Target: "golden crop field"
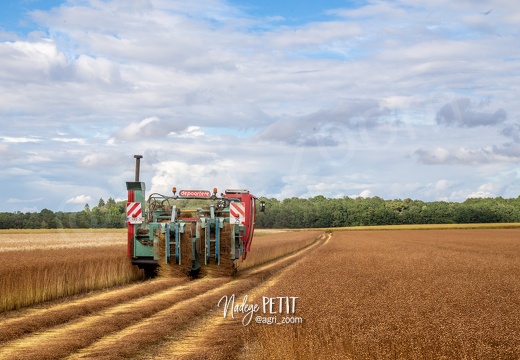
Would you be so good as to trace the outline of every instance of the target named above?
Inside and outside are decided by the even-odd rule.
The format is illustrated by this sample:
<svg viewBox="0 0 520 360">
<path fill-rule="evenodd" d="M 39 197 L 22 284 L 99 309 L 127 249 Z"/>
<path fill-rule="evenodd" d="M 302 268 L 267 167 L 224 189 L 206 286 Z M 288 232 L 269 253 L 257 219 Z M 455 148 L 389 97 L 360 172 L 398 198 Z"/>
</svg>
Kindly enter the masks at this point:
<svg viewBox="0 0 520 360">
<path fill-rule="evenodd" d="M 91 247 L 98 247 L 118 245 L 126 245 L 126 229 L 35 229 L 33 230 L 0 230 L 0 252 L 25 250 L 48 249 L 78 248 Z"/>
<path fill-rule="evenodd" d="M 209 277 L 193 281 L 187 278 L 161 278 L 108 289 L 111 285 L 105 283 L 102 287 L 107 290 L 90 292 L 81 296 L 68 296 L 57 302 L 52 302 L 35 307 L 0 314 L 0 359 L 51 359 L 69 356 L 80 358 L 126 358 L 154 345 L 171 331 L 182 329 L 211 311 L 223 291 L 247 291 L 284 266 L 286 260 L 297 248 L 313 242 L 321 235 L 321 231 L 303 233 L 296 237 L 289 233 L 283 232 L 263 234 L 259 231 L 254 243 L 254 251 L 265 254 L 249 259 L 261 264 L 270 260 L 264 256 L 269 253 L 284 260 L 252 269 L 247 275 L 235 277 Z M 9 251 L 0 254 L 17 255 L 17 261 L 25 263 L 18 268 L 27 268 L 22 277 L 17 277 L 7 270 L 3 271 L 3 276 L 31 285 L 43 273 L 48 281 L 32 293 L 45 292 L 48 285 L 69 289 L 79 287 L 75 282 L 82 283 L 81 277 L 88 277 L 95 273 L 108 275 L 114 271 L 105 265 L 105 256 L 126 257 L 126 251 L 122 245 L 112 245 L 87 248 L 42 249 Z M 54 262 L 59 265 L 51 269 L 51 261 L 42 262 L 40 254 L 46 250 L 55 254 Z M 92 272 L 86 270 L 79 257 L 69 253 L 88 254 Z M 25 288 L 15 292 L 6 287 L 0 290 L 2 294 L 11 293 L 25 298 Z M 78 242 L 78 237 L 87 236 L 87 232 L 83 234 L 70 235 L 71 241 Z M 14 260 L 6 269 L 17 264 Z M 131 343 L 119 339 L 132 339 Z M 270 249 L 279 246 L 277 252 Z M 74 280 L 70 273 L 78 275 Z M 7 281 L 11 286 L 15 281 Z M 41 297 L 40 301 L 48 300 Z"/>
<path fill-rule="evenodd" d="M 254 243 L 251 253 L 248 253 L 246 260 L 238 262 L 238 270 L 245 269 L 259 265 L 286 255 L 310 245 L 316 238 L 320 232 L 318 231 L 305 232 L 303 233 L 298 231 L 272 232 L 267 231 L 257 231 L 258 235 L 255 235 Z"/>
<path fill-rule="evenodd" d="M 258 292 L 258 296 L 299 296 L 296 316 L 303 318 L 303 324 L 278 326 L 268 325 L 254 325 L 251 332 L 244 332 L 243 336 L 249 340 L 249 351 L 243 354 L 243 359 L 333 359 L 520 359 L 520 229 L 479 229 L 475 230 L 380 231 L 335 232 L 332 239 L 300 263 Z"/>
<path fill-rule="evenodd" d="M 0 232 L 0 306 L 0 312 L 19 308 L 59 298 L 128 283 L 143 278 L 142 272 L 130 265 L 126 255 L 126 234 L 119 230 L 77 230 L 73 231 L 55 230 L 27 230 L 19 231 L 7 230 Z"/>
<path fill-rule="evenodd" d="M 65 295 L 61 300 L 0 314 L 0 359 L 185 359 L 520 359 L 520 232 L 518 228 L 478 229 L 395 230 L 319 231 L 257 231 L 251 251 L 235 277 L 208 276 L 198 279 L 161 277 L 120 286 L 105 284 L 102 289 L 73 296 Z M 120 248 L 125 257 L 124 240 L 120 244 L 76 248 L 80 251 L 99 249 L 98 255 Z M 47 249 L 19 250 L 27 255 L 41 251 L 59 251 L 62 256 L 73 247 Z M 107 266 L 99 266 L 99 273 L 112 272 Z M 236 300 L 224 315 L 225 304 Z M 268 323 L 267 318 L 275 319 L 279 324 Z"/>
<path fill-rule="evenodd" d="M 0 230 L 0 312 L 16 309 L 46 301 L 129 283 L 143 278 L 143 272 L 131 265 L 126 255 L 126 230 L 117 229 L 85 230 L 66 230 Z M 275 243 L 269 235 L 272 231 L 258 231 L 258 239 L 255 244 L 259 251 L 254 251 L 245 262 L 238 264 L 242 268 L 247 268 L 289 253 L 307 245 L 316 238 L 312 234 L 303 237 L 295 233 L 287 233 L 283 242 Z"/>
</svg>

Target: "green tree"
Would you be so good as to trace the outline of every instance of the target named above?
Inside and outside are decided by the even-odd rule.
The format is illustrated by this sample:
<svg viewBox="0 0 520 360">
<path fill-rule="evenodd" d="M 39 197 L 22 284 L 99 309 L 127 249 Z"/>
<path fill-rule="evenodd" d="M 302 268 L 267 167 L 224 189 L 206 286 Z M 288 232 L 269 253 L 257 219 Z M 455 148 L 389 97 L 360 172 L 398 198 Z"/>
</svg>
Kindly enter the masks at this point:
<svg viewBox="0 0 520 360">
<path fill-rule="evenodd" d="M 44 207 L 44 209 L 40 211 L 41 223 L 41 228 L 45 228 L 49 229 L 53 228 L 57 228 L 56 223 L 54 212 L 50 211 L 52 210 L 46 209 Z"/>
<path fill-rule="evenodd" d="M 115 200 L 111 197 L 107 200 L 107 202 L 105 206 L 108 208 L 111 208 L 116 206 L 116 204 Z"/>
</svg>

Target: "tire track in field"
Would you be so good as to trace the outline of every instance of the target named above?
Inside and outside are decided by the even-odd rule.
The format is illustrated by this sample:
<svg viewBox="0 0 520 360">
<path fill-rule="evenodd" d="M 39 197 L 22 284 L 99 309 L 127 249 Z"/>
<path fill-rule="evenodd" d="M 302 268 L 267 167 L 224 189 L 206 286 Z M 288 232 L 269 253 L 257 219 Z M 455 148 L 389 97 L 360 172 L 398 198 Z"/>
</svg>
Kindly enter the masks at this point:
<svg viewBox="0 0 520 360">
<path fill-rule="evenodd" d="M 159 279 L 125 286 L 101 292 L 98 291 L 93 294 L 89 294 L 82 296 L 78 299 L 45 307 L 46 308 L 28 309 L 22 310 L 6 314 L 4 318 L 0 320 L 0 345 L 23 336 L 71 321 L 82 316 L 88 315 L 117 304 L 152 294 L 165 289 L 188 282 L 190 279 L 171 279 Z"/>
<path fill-rule="evenodd" d="M 104 358 L 109 359 L 130 357 L 142 352 L 143 348 L 147 350 L 152 346 L 164 341 L 166 337 L 176 336 L 182 338 L 191 335 L 184 329 L 189 329 L 193 323 L 198 323 L 201 318 L 206 318 L 208 313 L 213 314 L 219 300 L 225 295 L 244 292 L 254 288 L 266 281 L 275 274 L 285 271 L 286 267 L 300 259 L 323 242 L 322 238 L 293 254 L 271 262 L 265 265 L 261 265 L 244 271 L 239 278 L 191 299 L 175 304 L 147 319 L 113 334 L 107 336 L 97 342 L 75 354 L 71 355 L 68 359 L 83 359 Z M 177 351 L 164 354 L 165 358 L 178 357 Z M 125 344 L 122 346 L 115 346 L 115 344 Z"/>
<path fill-rule="evenodd" d="M 223 309 L 214 313 L 208 315 L 191 324 L 191 326 L 174 338 L 168 343 L 163 345 L 158 351 L 143 357 L 145 359 L 164 358 L 168 358 L 168 355 L 175 354 L 175 359 L 185 359 L 189 360 L 198 359 L 232 359 L 240 353 L 243 344 L 237 344 L 230 341 L 233 339 L 240 339 L 240 336 L 245 329 L 242 323 L 242 313 L 236 319 L 230 319 L 229 315 L 225 318 L 223 315 Z M 292 263 L 286 266 L 271 277 L 252 288 L 247 289 L 248 303 L 253 304 L 259 304 L 254 300 L 261 297 L 265 289 L 275 285 L 286 272 L 298 265 L 303 256 L 299 256 Z M 307 255 L 316 250 L 319 246 L 327 244 L 331 238 L 333 234 L 326 234 L 319 243 L 314 243 L 305 254 Z M 240 299 L 243 299 L 246 293 L 236 293 L 236 304 L 240 304 Z M 222 336 L 226 337 L 224 341 L 218 341 Z M 254 323 L 254 318 L 250 321 Z"/>
<path fill-rule="evenodd" d="M 208 277 L 191 282 L 187 279 L 160 279 L 141 284 L 133 285 L 90 296 L 68 303 L 55 305 L 48 308 L 22 312 L 21 318 L 8 318 L 0 322 L 0 333 L 3 337 L 3 345 L 0 349 L 0 359 L 52 359 L 69 356 L 73 358 L 113 358 L 133 356 L 146 348 L 160 343 L 180 330 L 189 328 L 195 319 L 212 311 L 221 297 L 229 293 L 241 293 L 255 287 L 323 242 L 323 237 L 307 247 L 275 261 L 246 270 L 236 278 L 212 278 Z"/>
<path fill-rule="evenodd" d="M 171 287 L 144 297 L 125 302 L 63 324 L 47 329 L 43 332 L 37 332 L 23 338 L 6 343 L 0 351 L 0 359 L 54 359 L 65 356 L 78 349 L 87 346 L 96 340 L 110 333 L 147 318 L 176 302 L 181 301 L 212 288 L 220 286 L 230 280 L 226 278 L 215 278 L 213 279 L 202 279 L 196 282 Z"/>
</svg>

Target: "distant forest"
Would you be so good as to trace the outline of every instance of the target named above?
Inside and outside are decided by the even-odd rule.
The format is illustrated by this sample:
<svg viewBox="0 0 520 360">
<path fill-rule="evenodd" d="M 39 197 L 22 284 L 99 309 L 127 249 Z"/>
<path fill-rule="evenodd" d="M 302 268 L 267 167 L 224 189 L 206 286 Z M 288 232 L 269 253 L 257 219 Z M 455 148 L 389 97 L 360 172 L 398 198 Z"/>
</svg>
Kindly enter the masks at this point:
<svg viewBox="0 0 520 360">
<path fill-rule="evenodd" d="M 520 222 L 520 196 L 514 199 L 494 198 L 472 198 L 460 203 L 439 201 L 429 202 L 408 199 L 400 200 L 385 200 L 379 197 L 365 198 L 326 198 L 321 195 L 309 199 L 289 198 L 281 201 L 273 198 L 259 198 L 266 202 L 266 212 L 257 214 L 257 228 L 321 228 L 355 226 L 417 224 L 444 224 Z M 80 212 L 55 212 L 47 209 L 30 213 L 14 212 L 16 213 L 0 212 L 0 229 L 39 229 L 62 228 L 125 228 L 126 201 L 115 202 L 111 197 L 107 202 L 100 198 L 97 206 L 90 208 L 88 204 Z"/>
</svg>

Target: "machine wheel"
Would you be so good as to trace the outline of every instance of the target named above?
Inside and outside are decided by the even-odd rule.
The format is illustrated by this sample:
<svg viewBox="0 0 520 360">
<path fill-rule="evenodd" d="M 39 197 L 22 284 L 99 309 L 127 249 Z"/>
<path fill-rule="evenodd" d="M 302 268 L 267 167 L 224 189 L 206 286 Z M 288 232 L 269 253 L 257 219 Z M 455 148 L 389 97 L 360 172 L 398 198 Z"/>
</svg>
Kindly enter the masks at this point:
<svg viewBox="0 0 520 360">
<path fill-rule="evenodd" d="M 158 266 L 150 265 L 149 266 L 145 266 L 143 267 L 144 273 L 146 278 L 155 278 L 158 274 Z"/>
<path fill-rule="evenodd" d="M 194 279 L 198 278 L 200 273 L 200 266 L 198 269 L 194 270 L 193 269 L 189 271 L 188 275 L 190 275 L 188 276 Z"/>
</svg>

